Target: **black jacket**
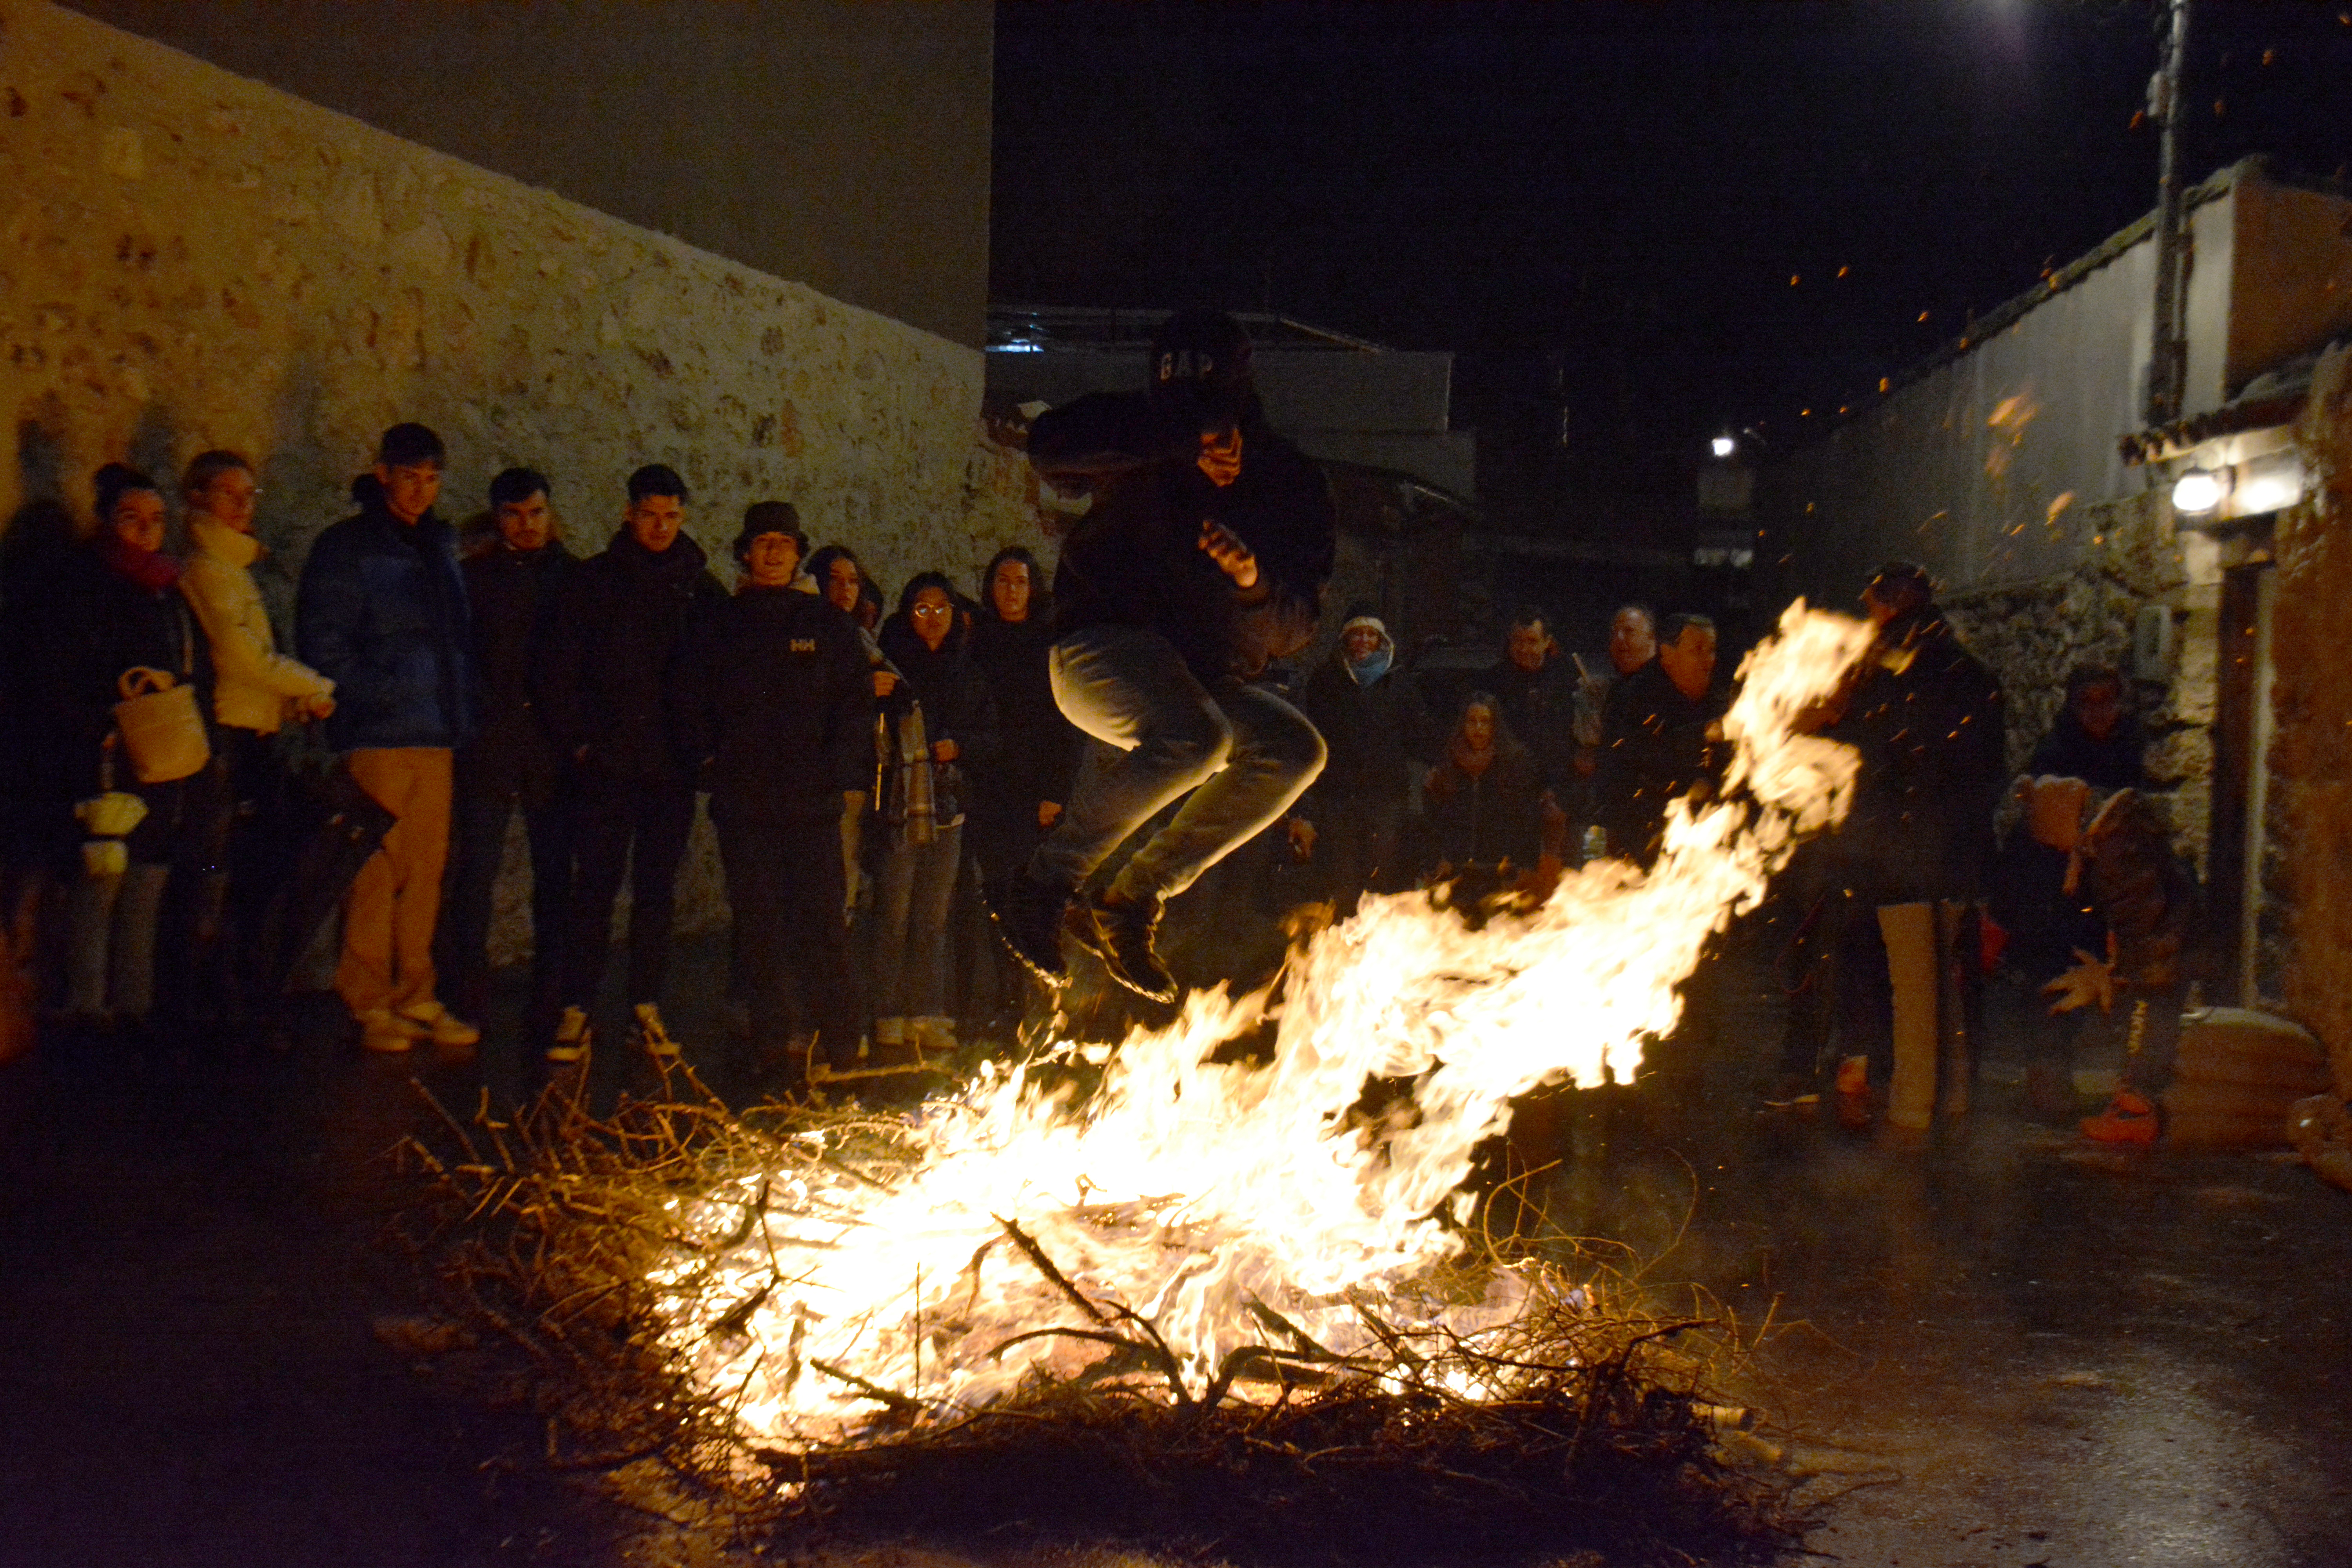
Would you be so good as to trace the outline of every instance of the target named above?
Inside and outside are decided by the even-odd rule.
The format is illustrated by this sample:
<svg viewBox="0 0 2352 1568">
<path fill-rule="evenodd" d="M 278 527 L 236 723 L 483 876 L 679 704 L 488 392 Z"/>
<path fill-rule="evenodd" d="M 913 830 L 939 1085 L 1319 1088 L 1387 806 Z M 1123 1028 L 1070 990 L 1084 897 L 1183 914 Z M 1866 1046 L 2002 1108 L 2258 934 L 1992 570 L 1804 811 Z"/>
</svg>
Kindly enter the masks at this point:
<svg viewBox="0 0 2352 1568">
<path fill-rule="evenodd" d="M 1255 676 L 1268 660 L 1297 652 L 1313 636 L 1336 551 L 1336 510 L 1323 473 L 1292 444 L 1269 429 L 1254 404 L 1241 423 L 1241 474 L 1231 486 L 1218 487 L 1200 470 L 1198 426 L 1141 393 L 1090 395 L 1039 416 L 1029 435 L 1028 452 L 1035 470 L 1060 488 L 1089 489 L 1094 502 L 1064 542 L 1054 587 L 1059 636 L 1103 624 L 1149 626 L 1168 637 L 1203 682 Z M 1244 592 L 1198 546 L 1202 521 L 1214 521 L 1242 539 L 1256 554 L 1260 577 Z"/>
<path fill-rule="evenodd" d="M 193 680 L 198 692 L 198 710 L 210 726 L 212 670 L 208 647 L 189 605 L 175 587 L 151 592 L 106 566 L 97 546 L 68 556 L 39 622 L 45 628 L 35 710 L 39 716 L 35 728 L 65 799 L 77 799 L 98 790 L 103 743 L 114 727 L 113 706 L 121 700 L 119 679 L 130 668 L 142 666 L 167 672 L 176 682 Z M 126 792 L 139 788 L 127 756 L 117 756 L 114 786 Z"/>
<path fill-rule="evenodd" d="M 1546 783 L 1533 756 L 1522 746 L 1498 747 L 1495 759 L 1475 777 L 1450 759 L 1440 765 L 1428 784 L 1426 795 L 1427 841 L 1433 858 L 1458 868 L 1469 864 L 1494 867 L 1507 859 L 1517 869 L 1531 869 L 1538 864 L 1542 850 L 1542 795 Z"/>
<path fill-rule="evenodd" d="M 534 806 L 551 799 L 563 771 L 563 754 L 543 723 L 537 704 L 538 675 L 567 573 L 579 564 L 560 543 L 551 542 L 537 551 L 519 552 L 498 545 L 462 563 L 472 620 L 472 666 L 478 731 L 457 757 L 460 789 L 470 795 L 500 797 L 517 795 Z"/>
<path fill-rule="evenodd" d="M 1862 760 L 1855 801 L 1840 833 L 1855 854 L 1886 862 L 1918 894 L 1954 895 L 1979 890 L 1992 851 L 1992 816 L 2006 779 L 2003 696 L 1998 680 L 1965 647 L 1933 606 L 1885 626 L 1839 721 L 1824 733 L 1856 747 Z"/>
<path fill-rule="evenodd" d="M 327 736 L 336 748 L 455 748 L 469 738 L 473 726 L 468 655 L 468 614 L 451 527 L 430 511 L 410 525 L 396 521 L 377 498 L 360 513 L 327 528 L 313 543 L 300 575 L 296 613 L 298 651 L 303 662 L 335 682 L 336 710 L 326 722 Z"/>
<path fill-rule="evenodd" d="M 965 634 L 959 628 L 936 652 L 927 647 L 900 617 L 895 616 L 883 626 L 879 640 L 884 652 L 904 680 L 882 706 L 896 714 L 910 698 L 921 704 L 926 738 L 934 744 L 944 740 L 955 741 L 959 753 L 956 765 L 969 782 L 988 775 L 998 760 L 998 714 L 984 675 L 971 657 Z"/>
<path fill-rule="evenodd" d="M 658 555 L 646 550 L 625 529 L 604 551 L 568 573 L 550 636 L 538 694 L 549 731 L 568 757 L 586 749 L 585 762 L 606 773 L 647 781 L 672 781 L 680 770 L 665 708 L 669 668 L 689 629 L 712 618 L 729 597 L 705 567 L 705 552 L 683 533 Z"/>
<path fill-rule="evenodd" d="M 987 687 L 995 712 L 1000 752 L 992 767 L 973 780 L 976 805 L 986 817 L 1034 828 L 1038 804 L 1047 801 L 1066 805 L 1085 736 L 1063 716 L 1052 693 L 1048 658 L 1055 633 L 1052 619 L 1034 615 L 1022 623 L 1005 623 L 983 608 L 971 626 L 971 658 Z"/>
<path fill-rule="evenodd" d="M 873 773 L 873 702 L 870 670 L 853 621 L 822 599 L 790 588 L 747 586 L 701 616 L 670 670 L 667 710 L 678 755 L 688 760 L 712 794 L 714 816 L 771 822 L 838 820 L 845 793 L 871 788 Z"/>
<path fill-rule="evenodd" d="M 1723 761 L 1706 731 L 1727 712 L 1727 697 L 1718 686 L 1694 700 L 1684 695 L 1655 658 L 1613 686 L 1602 714 L 1601 749 L 1596 778 L 1597 820 L 1606 829 L 1612 851 L 1646 861 L 1654 857 L 1669 801 L 1685 795 L 1700 779 L 1713 780 Z"/>
<path fill-rule="evenodd" d="M 1302 702 L 1304 711 L 1327 742 L 1329 757 L 1313 785 L 1307 809 L 1310 812 L 1343 802 L 1402 802 L 1408 794 L 1411 770 L 1434 750 L 1429 720 L 1416 685 L 1406 673 L 1392 668 L 1370 687 L 1360 686 L 1349 673 L 1343 652 L 1336 652 L 1308 679 Z"/>
<path fill-rule="evenodd" d="M 2034 774 L 2080 778 L 2100 791 L 2145 787 L 2144 739 L 2137 724 L 2128 718 L 2122 719 L 2105 742 L 2095 740 L 2084 730 L 2070 708 L 2062 709 L 2051 731 L 2034 749 L 2028 770 Z"/>
<path fill-rule="evenodd" d="M 1574 726 L 1580 679 L 1574 659 L 1563 654 L 1549 658 L 1538 671 L 1529 673 L 1507 658 L 1483 678 L 1503 706 L 1503 717 L 1517 739 L 1534 753 L 1552 788 L 1559 789 L 1574 778 L 1574 761 L 1579 746 Z"/>
</svg>

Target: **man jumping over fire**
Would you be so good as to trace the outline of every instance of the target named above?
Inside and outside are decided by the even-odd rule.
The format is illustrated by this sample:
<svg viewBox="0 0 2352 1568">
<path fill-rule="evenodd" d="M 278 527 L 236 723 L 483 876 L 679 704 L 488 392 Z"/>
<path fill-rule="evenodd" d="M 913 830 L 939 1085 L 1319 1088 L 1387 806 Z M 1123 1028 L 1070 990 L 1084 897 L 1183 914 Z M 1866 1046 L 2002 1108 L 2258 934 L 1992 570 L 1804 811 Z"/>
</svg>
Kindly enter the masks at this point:
<svg viewBox="0 0 2352 1568">
<path fill-rule="evenodd" d="M 1178 987 L 1153 949 L 1162 907 L 1221 858 L 1280 817 L 1322 768 L 1326 746 L 1312 724 L 1294 708 L 1247 681 L 1312 638 L 1335 552 L 1336 510 L 1321 471 L 1265 424 L 1252 381 L 1250 342 L 1237 321 L 1218 311 L 1183 311 L 1166 321 L 1153 341 L 1150 386 L 1140 394 L 1092 394 L 1037 416 L 1027 442 L 1033 468 L 1057 489 L 1091 494 L 1092 505 L 1065 542 L 1055 584 L 1056 625 L 1049 668 L 1056 702 L 1068 720 L 1094 739 L 1063 817 L 999 897 L 997 925 L 1010 951 L 1050 985 L 1066 978 L 1058 942 L 1065 930 L 1099 956 L 1115 980 L 1148 999 L 1171 1001 Z M 1137 849 L 1107 888 L 1082 900 L 1078 889 L 1127 836 L 1171 802 L 1189 795 L 1172 819 Z"/>
</svg>

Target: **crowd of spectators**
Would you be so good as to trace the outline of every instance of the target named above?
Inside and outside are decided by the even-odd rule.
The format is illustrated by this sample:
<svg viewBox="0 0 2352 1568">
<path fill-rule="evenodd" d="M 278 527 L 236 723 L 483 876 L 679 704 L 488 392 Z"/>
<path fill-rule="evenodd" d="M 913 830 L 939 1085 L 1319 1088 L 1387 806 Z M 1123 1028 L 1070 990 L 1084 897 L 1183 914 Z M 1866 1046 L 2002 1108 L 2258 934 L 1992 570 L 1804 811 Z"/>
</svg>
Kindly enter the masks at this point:
<svg viewBox="0 0 2352 1568">
<path fill-rule="evenodd" d="M 959 1029 L 1003 1038 L 1028 994 L 1019 970 L 990 943 L 958 942 L 1058 821 L 1089 743 L 1060 713 L 1048 671 L 1055 614 L 1045 571 L 1026 549 L 1001 550 L 967 594 L 946 572 L 917 572 L 889 601 L 849 545 L 814 551 L 791 503 L 751 504 L 723 563 L 688 535 L 688 484 L 660 463 L 631 474 L 604 548 L 583 558 L 566 537 L 551 478 L 525 467 L 497 474 L 473 528 L 443 521 L 439 437 L 407 423 L 386 431 L 347 517 L 317 536 L 292 598 L 289 652 L 257 576 L 256 470 L 236 452 L 203 453 L 178 481 L 185 549 L 166 550 L 172 506 L 160 481 L 119 463 L 94 475 L 97 530 L 84 543 L 58 509 L 29 509 L 9 540 L 0 635 L 9 866 L 16 884 L 51 889 L 51 1013 L 80 1026 L 241 1025 L 269 1012 L 318 915 L 341 905 L 334 985 L 370 1051 L 472 1047 L 489 1005 L 494 891 L 517 813 L 529 847 L 532 941 L 525 1032 L 559 1066 L 588 1056 L 625 887 L 625 1040 L 656 1059 L 681 1052 L 664 1016 L 677 889 L 699 796 L 708 795 L 733 917 L 728 992 L 758 1059 L 782 1077 L 917 1065 L 960 1050 Z M 2083 668 L 2014 793 L 2018 826 L 1995 843 L 2004 778 L 2001 690 L 1937 609 L 1924 572 L 1893 563 L 1864 592 L 1878 641 L 1815 721 L 1863 759 L 1853 807 L 1839 831 L 1807 845 L 1781 888 L 1790 1008 L 1780 1104 L 1835 1098 L 1861 1116 L 1901 1030 L 1899 909 L 1925 905 L 1948 977 L 1994 952 L 2071 1007 L 2138 994 L 2134 1051 L 2160 1077 L 2164 1041 L 2141 1050 L 2148 1017 L 2176 1015 L 2194 891 L 2145 802 L 2126 682 L 2112 668 Z M 1303 679 L 1277 664 L 1260 678 L 1295 699 L 1323 737 L 1328 763 L 1268 839 L 1299 886 L 1342 911 L 1364 895 L 1470 876 L 1537 887 L 1587 858 L 1654 862 L 1675 800 L 1706 799 L 1721 770 L 1727 693 L 1710 619 L 1626 604 L 1610 618 L 1599 669 L 1563 649 L 1543 611 L 1517 611 L 1493 663 L 1466 684 L 1424 684 L 1371 606 L 1348 611 L 1329 655 Z M 2030 1096 L 2063 1100 L 2064 1019 L 2038 1026 Z M 2127 1137 L 2154 1123 L 2142 1081 L 2108 1113 Z M 1942 996 L 1942 1032 L 1964 1026 L 1966 977 Z"/>
</svg>

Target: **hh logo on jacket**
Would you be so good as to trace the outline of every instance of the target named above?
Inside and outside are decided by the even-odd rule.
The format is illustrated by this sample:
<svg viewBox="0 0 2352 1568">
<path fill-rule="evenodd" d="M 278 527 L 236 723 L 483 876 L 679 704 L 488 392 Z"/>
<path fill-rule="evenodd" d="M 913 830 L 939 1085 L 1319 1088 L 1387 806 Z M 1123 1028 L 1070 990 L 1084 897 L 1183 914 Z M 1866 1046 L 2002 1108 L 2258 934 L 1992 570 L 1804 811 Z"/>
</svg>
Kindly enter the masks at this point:
<svg viewBox="0 0 2352 1568">
<path fill-rule="evenodd" d="M 791 640 L 790 650 L 792 654 L 814 654 L 817 650 L 817 641 L 814 638 L 794 638 Z"/>
</svg>

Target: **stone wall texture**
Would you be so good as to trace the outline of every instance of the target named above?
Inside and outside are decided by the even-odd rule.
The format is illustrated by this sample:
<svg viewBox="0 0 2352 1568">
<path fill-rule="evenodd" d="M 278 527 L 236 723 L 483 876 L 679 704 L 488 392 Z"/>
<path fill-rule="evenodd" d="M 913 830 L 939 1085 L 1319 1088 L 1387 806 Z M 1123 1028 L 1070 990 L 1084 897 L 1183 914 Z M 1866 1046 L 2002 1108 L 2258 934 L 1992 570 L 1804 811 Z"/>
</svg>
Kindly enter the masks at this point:
<svg viewBox="0 0 2352 1568">
<path fill-rule="evenodd" d="M 2153 796 L 2168 811 L 2177 847 L 2191 865 L 2204 865 L 2210 811 L 2212 736 L 2218 698 L 2213 631 L 2219 592 L 2210 572 L 2199 572 L 2187 554 L 2198 542 L 2182 541 L 2162 497 L 2152 493 L 2090 509 L 2084 551 L 2063 576 L 1949 595 L 1944 607 L 1967 643 L 2000 677 L 2004 689 L 2011 768 L 2020 772 L 2062 708 L 2066 673 L 2084 662 L 2112 665 L 2131 675 L 2134 626 L 2144 606 L 2161 605 L 2175 621 L 2174 652 L 2160 679 L 2132 680 L 2136 704 L 2148 743 L 2145 760 Z"/>
<path fill-rule="evenodd" d="M 443 510 L 455 517 L 477 507 L 495 471 L 522 462 L 550 472 L 574 550 L 591 553 L 618 527 L 625 475 L 647 460 L 676 466 L 695 492 L 689 529 L 721 563 L 743 505 L 770 496 L 795 500 L 815 542 L 849 541 L 889 584 L 932 565 L 968 579 L 1002 542 L 1042 542 L 1025 464 L 982 433 L 980 353 L 472 166 L 38 0 L 0 0 L 0 403 L 14 436 L 14 462 L 0 462 L 0 518 L 39 498 L 86 510 L 93 468 L 126 458 L 166 478 L 200 449 L 228 446 L 256 458 L 264 484 L 259 531 L 290 573 L 318 530 L 347 511 L 346 489 L 387 424 L 418 418 L 440 429 L 452 451 Z M 689 924 L 722 917 L 707 831 L 687 900 Z"/>
<path fill-rule="evenodd" d="M 2352 1098 L 2352 661 L 2346 658 L 2346 631 L 2352 623 L 2352 354 L 2338 348 L 2322 360 L 2297 436 L 2316 480 L 2311 499 L 2281 517 L 2273 545 L 2279 584 L 2272 631 L 2275 677 L 2264 870 L 2278 942 L 2270 955 L 2288 1010 L 2328 1046 L 2339 1092 Z"/>
</svg>

